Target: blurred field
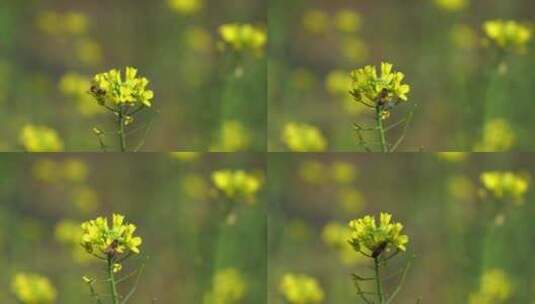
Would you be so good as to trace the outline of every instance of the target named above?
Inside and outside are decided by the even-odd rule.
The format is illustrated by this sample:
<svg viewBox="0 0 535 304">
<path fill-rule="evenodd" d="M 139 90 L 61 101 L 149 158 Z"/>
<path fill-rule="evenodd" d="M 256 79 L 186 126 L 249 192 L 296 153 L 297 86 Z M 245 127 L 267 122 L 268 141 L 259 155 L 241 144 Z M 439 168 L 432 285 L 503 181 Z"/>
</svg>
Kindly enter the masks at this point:
<svg viewBox="0 0 535 304">
<path fill-rule="evenodd" d="M 326 296 L 321 303 L 363 303 L 357 296 L 349 274 L 357 272 L 363 277 L 368 272 L 369 262 L 354 252 L 339 231 L 345 229 L 349 220 L 369 214 L 376 215 L 381 211 L 392 213 L 395 221 L 403 223 L 410 238 L 407 253 L 396 259 L 390 267 L 389 273 L 394 273 L 412 254 L 416 255 L 401 293 L 394 303 L 415 303 L 420 296 L 424 303 L 533 303 L 535 281 L 532 254 L 535 249 L 533 217 L 535 210 L 532 180 L 528 178 L 529 187 L 521 200 L 515 202 L 509 199 L 497 200 L 487 193 L 483 196 L 480 174 L 486 171 L 510 171 L 522 176 L 533 175 L 535 168 L 534 158 L 524 154 L 482 154 L 438 156 L 434 154 L 398 154 L 387 157 L 379 155 L 321 154 L 293 155 L 286 152 L 269 156 L 269 199 L 270 203 L 268 259 L 268 303 L 283 303 L 280 288 L 282 276 L 287 273 L 305 274 L 316 279 Z M 387 287 L 391 291 L 398 278 L 388 280 Z"/>
<path fill-rule="evenodd" d="M 482 26 L 485 21 L 495 19 L 514 20 L 528 26 L 533 31 L 533 13 L 535 4 L 528 0 L 428 0 L 384 1 L 274 0 L 269 2 L 270 11 L 268 21 L 270 45 L 269 58 L 269 127 L 268 134 L 270 151 L 287 151 L 289 147 L 280 139 L 287 123 L 306 123 L 319 128 L 327 144 L 322 150 L 335 151 L 362 151 L 353 128 L 355 122 L 370 124 L 370 120 L 365 108 L 350 99 L 348 80 L 350 71 L 368 64 L 377 65 L 383 60 L 393 63 L 395 69 L 404 73 L 411 90 L 408 103 L 396 108 L 388 123 L 394 123 L 416 106 L 412 122 L 401 150 L 414 151 L 421 149 L 428 151 L 531 151 L 535 146 L 531 138 L 534 128 L 531 118 L 535 113 L 532 104 L 535 78 L 533 73 L 535 53 L 533 39 L 528 44 L 525 54 L 500 53 L 494 46 L 487 47 Z M 400 130 L 391 133 L 392 141 L 400 135 Z"/>
<path fill-rule="evenodd" d="M 146 126 L 152 122 L 143 150 L 150 151 L 264 151 L 266 127 L 266 67 L 264 54 L 255 56 L 221 49 L 221 39 L 217 28 L 226 23 L 249 23 L 262 28 L 266 27 L 266 5 L 264 0 L 178 0 L 138 1 L 124 0 L 109 2 L 48 0 L 44 1 L 5 0 L 0 3 L 0 114 L 3 125 L 0 135 L 0 151 L 23 151 L 19 137 L 24 126 L 28 124 L 49 127 L 56 131 L 66 151 L 99 151 L 99 143 L 90 130 L 95 126 L 110 131 L 115 125 L 109 113 L 104 113 L 86 93 L 89 89 L 89 79 L 97 73 L 127 66 L 137 67 L 140 74 L 148 78 L 155 94 L 153 109 L 136 118 L 136 127 Z M 142 136 L 139 131 L 132 135 L 131 143 L 137 143 Z"/>
<path fill-rule="evenodd" d="M 262 178 L 264 170 L 264 160 L 251 154 L 215 154 L 170 156 L 166 154 L 93 155 L 83 154 L 26 156 L 20 155 L 0 155 L 0 266 L 3 270 L 0 279 L 0 303 L 17 303 L 11 290 L 12 280 L 16 273 L 37 273 L 48 278 L 57 292 L 57 303 L 92 303 L 87 286 L 82 279 L 83 275 L 104 279 L 103 267 L 99 261 L 85 253 L 73 235 L 77 223 L 116 212 L 124 214 L 127 220 L 137 225 L 136 233 L 143 238 L 140 255 L 126 261 L 121 276 L 126 274 L 146 260 L 146 266 L 132 303 L 217 303 L 204 301 L 208 294 L 237 294 L 238 303 L 264 303 L 266 281 L 266 224 L 264 208 L 263 185 L 252 204 L 237 200 L 232 223 L 225 221 L 219 211 L 225 200 L 214 188 L 211 179 L 212 171 L 224 169 L 244 170 Z M 223 275 L 216 285 L 213 281 L 216 274 L 230 269 L 234 275 Z M 121 291 L 125 293 L 134 282 L 129 281 L 120 285 Z M 110 293 L 102 287 L 101 294 Z"/>
</svg>

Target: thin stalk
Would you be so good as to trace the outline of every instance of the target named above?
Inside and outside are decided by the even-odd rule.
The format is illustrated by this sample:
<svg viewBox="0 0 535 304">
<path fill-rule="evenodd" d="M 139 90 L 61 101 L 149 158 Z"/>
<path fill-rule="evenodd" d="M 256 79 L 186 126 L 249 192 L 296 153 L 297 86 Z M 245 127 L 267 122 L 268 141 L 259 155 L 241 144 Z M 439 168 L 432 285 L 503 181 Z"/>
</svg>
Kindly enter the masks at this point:
<svg viewBox="0 0 535 304">
<path fill-rule="evenodd" d="M 113 304 L 119 304 L 119 299 L 117 290 L 116 283 L 113 271 L 113 259 L 112 257 L 108 257 L 107 261 L 108 261 L 107 269 L 111 292 L 112 300 Z"/>
<path fill-rule="evenodd" d="M 378 257 L 375 257 L 374 260 L 375 277 L 376 283 L 377 294 L 379 302 L 379 304 L 383 304 L 385 303 L 385 299 L 383 287 L 381 278 L 380 269 L 380 262 Z"/>
<path fill-rule="evenodd" d="M 383 121 L 381 114 L 382 110 L 380 106 L 376 106 L 376 125 L 379 136 L 379 140 L 381 145 L 381 152 L 388 152 L 388 147 L 386 142 L 385 131 Z"/>
<path fill-rule="evenodd" d="M 121 152 L 125 152 L 126 150 L 126 143 L 125 124 L 125 119 L 122 110 L 120 110 L 118 114 L 119 131 L 117 132 L 119 133 L 120 149 Z"/>
</svg>

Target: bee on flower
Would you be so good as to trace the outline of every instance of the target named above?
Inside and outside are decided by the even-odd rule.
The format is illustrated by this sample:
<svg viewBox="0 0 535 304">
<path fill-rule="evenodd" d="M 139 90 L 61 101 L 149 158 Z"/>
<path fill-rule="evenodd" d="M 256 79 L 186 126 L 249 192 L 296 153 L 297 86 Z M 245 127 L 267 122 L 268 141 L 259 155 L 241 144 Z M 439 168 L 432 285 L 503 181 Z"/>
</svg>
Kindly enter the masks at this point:
<svg viewBox="0 0 535 304">
<path fill-rule="evenodd" d="M 154 92 L 148 88 L 149 80 L 144 77 L 138 77 L 138 70 L 132 67 L 126 67 L 124 77 L 120 70 L 113 69 L 108 72 L 95 75 L 91 86 L 89 92 L 97 102 L 101 106 L 112 113 L 116 117 L 118 124 L 119 145 L 122 152 L 127 151 L 125 126 L 134 123 L 134 115 L 145 109 L 152 107 L 152 100 L 154 97 Z M 93 132 L 98 136 L 102 149 L 106 147 L 102 139 L 104 132 L 97 128 Z"/>
<path fill-rule="evenodd" d="M 352 86 L 350 93 L 355 101 L 375 111 L 376 127 L 363 127 L 357 124 L 355 126 L 359 136 L 360 143 L 368 150 L 370 149 L 366 143 L 361 132 L 368 131 L 374 131 L 378 133 L 380 147 L 382 152 L 391 152 L 395 150 L 403 138 L 404 134 L 392 147 L 386 140 L 385 128 L 383 121 L 389 118 L 393 109 L 399 104 L 408 101 L 408 94 L 412 88 L 404 82 L 405 74 L 393 70 L 393 65 L 382 61 L 379 74 L 375 66 L 369 65 L 351 72 L 352 81 Z M 410 120 L 410 116 L 402 121 L 405 130 Z M 386 128 L 389 129 L 400 124 L 398 123 Z"/>
</svg>

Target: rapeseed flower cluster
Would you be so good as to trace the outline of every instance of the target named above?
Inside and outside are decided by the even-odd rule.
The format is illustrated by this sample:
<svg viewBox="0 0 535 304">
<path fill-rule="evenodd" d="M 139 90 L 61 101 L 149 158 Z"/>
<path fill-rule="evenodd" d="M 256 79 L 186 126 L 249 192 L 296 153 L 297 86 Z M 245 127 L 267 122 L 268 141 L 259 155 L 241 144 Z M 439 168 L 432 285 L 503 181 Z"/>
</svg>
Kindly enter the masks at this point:
<svg viewBox="0 0 535 304">
<path fill-rule="evenodd" d="M 368 215 L 364 217 L 350 221 L 349 226 L 351 230 L 351 235 L 349 242 L 355 251 L 374 258 L 379 257 L 383 252 L 394 251 L 406 251 L 406 246 L 409 241 L 409 237 L 402 233 L 403 226 L 401 223 L 391 222 L 392 215 L 387 213 L 380 213 L 379 219 L 379 223 L 376 223 L 376 218 Z"/>
<path fill-rule="evenodd" d="M 519 53 L 526 53 L 527 45 L 532 38 L 533 32 L 530 27 L 521 24 L 513 20 L 502 20 L 498 19 L 496 20 L 491 20 L 484 23 L 483 28 L 485 33 L 490 41 L 499 48 L 505 50 L 510 50 Z"/>
<path fill-rule="evenodd" d="M 241 122 L 233 120 L 229 120 L 224 122 L 222 126 L 220 131 L 220 135 L 217 143 L 211 148 L 212 152 L 231 152 L 242 151 L 247 150 L 250 145 L 251 140 L 251 136 L 250 132 Z"/>
<path fill-rule="evenodd" d="M 119 214 L 112 214 L 111 227 L 108 223 L 107 218 L 101 217 L 82 223 L 81 227 L 83 231 L 82 240 L 82 245 L 88 253 L 98 256 L 110 258 L 115 258 L 121 255 L 133 253 L 140 254 L 139 246 L 143 243 L 141 237 L 135 236 L 134 233 L 136 229 L 135 225 L 124 222 L 124 216 Z"/>
<path fill-rule="evenodd" d="M 203 304 L 234 304 L 241 303 L 246 294 L 247 288 L 247 284 L 241 273 L 236 268 L 225 268 L 227 269 L 218 270 L 213 278 L 212 289 L 204 298 Z"/>
<path fill-rule="evenodd" d="M 185 15 L 191 15 L 196 13 L 200 11 L 204 6 L 204 1 L 202 0 L 168 0 L 168 4 L 171 9 L 178 13 Z"/>
<path fill-rule="evenodd" d="M 153 91 L 146 88 L 149 83 L 147 78 L 137 76 L 138 70 L 132 67 L 128 67 L 125 69 L 124 80 L 120 71 L 115 69 L 110 70 L 109 72 L 98 74 L 94 77 L 90 92 L 95 98 L 100 105 L 107 106 L 117 111 L 121 106 L 138 106 L 151 107 L 154 95 Z"/>
<path fill-rule="evenodd" d="M 485 191 L 491 194 L 495 199 L 502 200 L 510 200 L 518 203 L 522 203 L 529 188 L 529 178 L 523 175 L 511 172 L 489 171 L 481 174 L 480 177 L 481 182 Z"/>
<path fill-rule="evenodd" d="M 436 6 L 445 11 L 456 12 L 461 11 L 466 8 L 469 4 L 469 0 L 433 0 L 436 5 Z"/>
<path fill-rule="evenodd" d="M 316 279 L 307 275 L 301 274 L 285 273 L 282 278 L 279 287 L 280 292 L 286 301 L 290 304 L 309 304 L 322 303 L 325 297 L 324 292 Z"/>
<path fill-rule="evenodd" d="M 393 64 L 383 62 L 381 64 L 380 75 L 378 75 L 376 68 L 369 65 L 353 71 L 351 75 L 353 81 L 351 93 L 355 101 L 377 109 L 383 112 L 385 118 L 388 116 L 389 110 L 400 102 L 407 101 L 408 97 L 407 95 L 410 91 L 410 86 L 402 82 L 405 76 L 404 73 L 393 71 Z"/>
<path fill-rule="evenodd" d="M 219 33 L 224 44 L 229 46 L 233 50 L 237 52 L 249 52 L 256 55 L 261 55 L 267 42 L 267 35 L 265 30 L 259 27 L 250 24 L 230 23 L 228 24 L 224 24 L 219 27 Z"/>
<path fill-rule="evenodd" d="M 63 142 L 55 130 L 46 126 L 43 126 L 27 124 L 22 128 L 19 139 L 26 151 L 31 152 L 59 152 L 63 151 L 64 147 Z"/>
<path fill-rule="evenodd" d="M 508 303 L 513 293 L 513 287 L 509 277 L 502 269 L 491 269 L 484 272 L 481 277 L 479 290 L 469 296 L 469 304 L 493 304 Z"/>
<path fill-rule="evenodd" d="M 296 123 L 292 122 L 285 125 L 281 139 L 287 146 L 291 151 L 298 152 L 319 152 L 327 150 L 327 142 L 325 138 L 321 132 L 317 127 L 307 124 L 303 123 Z"/>
<path fill-rule="evenodd" d="M 473 148 L 477 152 L 494 152 L 505 151 L 509 150 L 514 146 L 516 139 L 514 131 L 510 124 L 504 119 L 497 118 L 489 121 L 484 125 L 482 140 Z"/>
<path fill-rule="evenodd" d="M 49 280 L 49 279 L 40 275 L 31 273 L 16 273 L 11 284 L 11 290 L 19 301 L 24 304 L 49 304 L 54 303 L 57 297 L 57 291 Z"/>
<path fill-rule="evenodd" d="M 225 195 L 230 200 L 238 199 L 236 200 L 243 199 L 250 202 L 254 201 L 256 195 L 261 188 L 262 182 L 260 178 L 252 174 L 250 174 L 242 170 L 220 170 L 212 173 L 212 181 L 216 189 Z"/>
</svg>

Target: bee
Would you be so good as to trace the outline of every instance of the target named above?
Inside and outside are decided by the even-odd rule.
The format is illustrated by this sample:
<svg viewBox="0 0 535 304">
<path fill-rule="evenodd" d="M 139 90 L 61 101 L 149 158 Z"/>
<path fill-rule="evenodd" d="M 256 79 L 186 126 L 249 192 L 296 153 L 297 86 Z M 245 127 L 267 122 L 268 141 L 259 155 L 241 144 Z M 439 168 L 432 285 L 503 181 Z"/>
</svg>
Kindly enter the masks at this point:
<svg viewBox="0 0 535 304">
<path fill-rule="evenodd" d="M 382 254 L 386 248 L 386 247 L 388 243 L 385 241 L 386 242 L 382 242 L 372 253 L 372 257 L 375 258 L 376 258 Z"/>
<path fill-rule="evenodd" d="M 106 95 L 106 91 L 104 90 L 103 90 L 95 85 L 92 85 L 90 89 L 90 93 L 97 96 L 101 96 Z"/>
<path fill-rule="evenodd" d="M 118 246 L 119 245 L 117 240 L 114 240 L 108 247 L 105 251 L 105 254 L 109 256 L 114 256 L 116 254 L 116 250 Z"/>
</svg>

